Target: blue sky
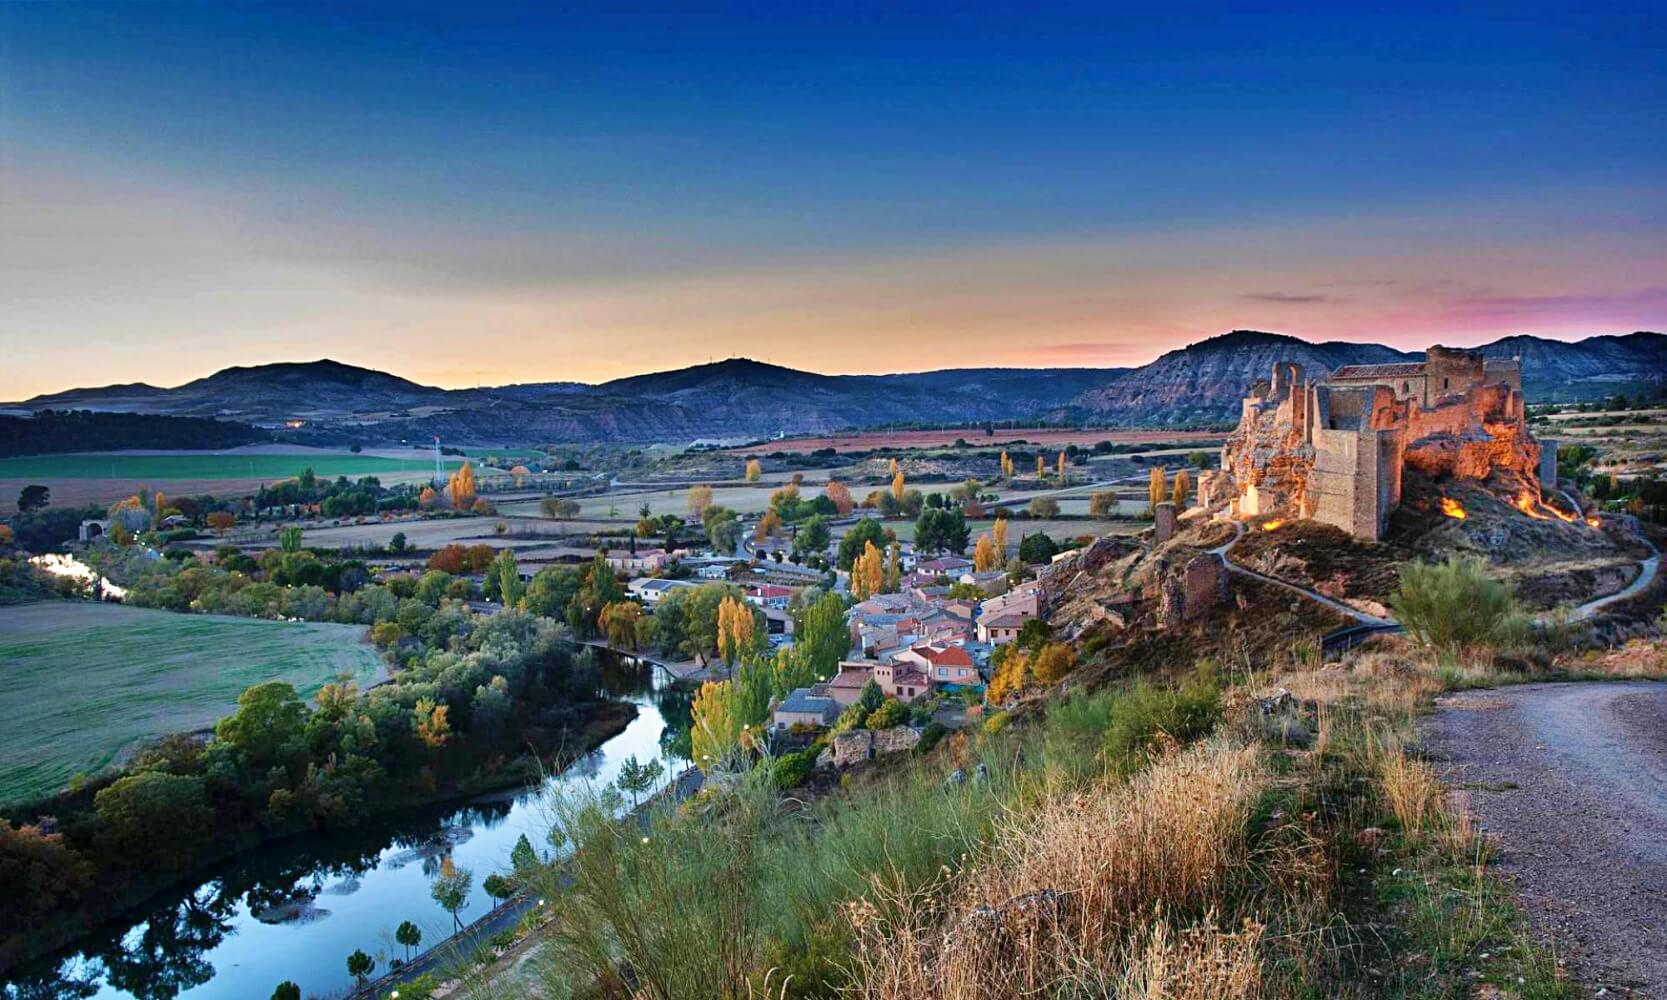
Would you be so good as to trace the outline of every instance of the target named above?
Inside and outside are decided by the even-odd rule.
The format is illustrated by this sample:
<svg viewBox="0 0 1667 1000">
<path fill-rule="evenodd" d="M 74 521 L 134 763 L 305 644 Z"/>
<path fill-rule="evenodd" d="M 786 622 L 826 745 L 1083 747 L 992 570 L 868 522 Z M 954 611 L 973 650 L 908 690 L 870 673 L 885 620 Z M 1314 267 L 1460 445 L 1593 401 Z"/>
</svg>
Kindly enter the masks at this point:
<svg viewBox="0 0 1667 1000">
<path fill-rule="evenodd" d="M 229 364 L 330 356 L 448 385 L 611 376 L 742 353 L 824 371 L 900 370 L 972 364 L 1130 364 L 1234 326 L 1417 346 L 1527 332 L 1568 337 L 1667 325 L 1667 84 L 1662 5 L 1100 5 L 730 5 L 383 5 L 11 4 L 0 7 L 0 251 L 1 335 L 18 363 L 0 374 L 0 399 L 87 381 L 179 382 Z M 98 347 L 65 372 L 64 351 L 75 342 Z"/>
</svg>

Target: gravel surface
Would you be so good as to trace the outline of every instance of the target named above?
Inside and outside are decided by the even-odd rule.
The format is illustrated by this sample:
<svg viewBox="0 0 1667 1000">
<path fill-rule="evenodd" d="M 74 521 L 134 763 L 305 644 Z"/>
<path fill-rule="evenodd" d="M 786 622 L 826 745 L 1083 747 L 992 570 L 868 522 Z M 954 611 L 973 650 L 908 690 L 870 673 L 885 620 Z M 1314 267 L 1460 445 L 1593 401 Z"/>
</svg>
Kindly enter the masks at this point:
<svg viewBox="0 0 1667 1000">
<path fill-rule="evenodd" d="M 1574 977 L 1596 995 L 1667 998 L 1667 683 L 1644 682 L 1543 684 L 1449 695 L 1438 700 L 1436 713 L 1419 725 L 1425 748 L 1452 788 L 1467 795 L 1485 830 L 1500 839 L 1499 870 L 1514 881 L 1535 930 L 1550 940 Z"/>
</svg>

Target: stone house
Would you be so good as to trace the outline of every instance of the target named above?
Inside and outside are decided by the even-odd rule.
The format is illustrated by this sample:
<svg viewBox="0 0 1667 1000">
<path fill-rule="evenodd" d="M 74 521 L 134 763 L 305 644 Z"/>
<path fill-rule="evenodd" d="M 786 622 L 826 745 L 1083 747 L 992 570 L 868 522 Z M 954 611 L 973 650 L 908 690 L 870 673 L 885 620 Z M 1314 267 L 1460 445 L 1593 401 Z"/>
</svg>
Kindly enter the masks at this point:
<svg viewBox="0 0 1667 1000">
<path fill-rule="evenodd" d="M 833 724 L 842 708 L 823 685 L 814 685 L 793 690 L 776 706 L 772 714 L 772 725 L 778 729 L 786 729 L 796 725 L 824 727 Z"/>
</svg>

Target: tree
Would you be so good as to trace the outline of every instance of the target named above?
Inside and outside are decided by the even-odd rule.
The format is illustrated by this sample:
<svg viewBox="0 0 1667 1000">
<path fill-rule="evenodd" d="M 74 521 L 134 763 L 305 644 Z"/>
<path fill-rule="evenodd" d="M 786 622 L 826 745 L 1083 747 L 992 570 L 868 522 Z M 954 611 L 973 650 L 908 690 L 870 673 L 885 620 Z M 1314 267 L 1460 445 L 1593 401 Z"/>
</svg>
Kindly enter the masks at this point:
<svg viewBox="0 0 1667 1000">
<path fill-rule="evenodd" d="M 570 519 L 577 516 L 581 509 L 580 504 L 570 498 L 550 496 L 545 496 L 540 502 L 540 511 L 544 517 L 554 519 Z"/>
<path fill-rule="evenodd" d="M 19 514 L 27 514 L 46 507 L 50 501 L 50 489 L 47 485 L 32 484 L 24 487 L 20 492 L 17 502 L 17 506 Z"/>
<path fill-rule="evenodd" d="M 280 983 L 274 990 L 271 996 L 271 1000 L 301 1000 L 302 994 L 299 985 L 287 980 Z"/>
<path fill-rule="evenodd" d="M 513 551 L 506 547 L 497 555 L 493 571 L 497 581 L 497 587 L 503 606 L 507 609 L 515 608 L 520 604 L 525 594 L 525 586 L 521 578 Z"/>
<path fill-rule="evenodd" d="M 634 809 L 641 795 L 651 789 L 664 773 L 664 768 L 660 761 L 652 759 L 645 764 L 639 762 L 633 754 L 622 762 L 619 775 L 615 782 L 621 791 L 631 796 Z"/>
<path fill-rule="evenodd" d="M 1046 519 L 1057 517 L 1060 511 L 1059 501 L 1051 497 L 1034 497 L 1029 503 L 1027 507 L 1029 513 L 1033 518 Z"/>
<path fill-rule="evenodd" d="M 512 869 L 518 879 L 525 881 L 534 876 L 538 872 L 539 859 L 526 835 L 521 834 L 511 852 L 510 859 Z"/>
<path fill-rule="evenodd" d="M 473 876 L 470 870 L 456 867 L 449 855 L 442 859 L 441 869 L 431 886 L 431 897 L 449 913 L 453 916 L 456 929 L 460 931 L 463 927 L 457 913 L 467 906 L 469 892 L 473 884 Z"/>
<path fill-rule="evenodd" d="M 742 723 L 734 712 L 731 681 L 708 682 L 702 684 L 691 705 L 691 744 L 693 761 L 703 772 L 709 774 L 725 765 L 738 751 Z"/>
<path fill-rule="evenodd" d="M 760 520 L 755 531 L 755 542 L 762 543 L 766 538 L 779 535 L 782 525 L 781 516 L 773 509 L 765 511 Z"/>
<path fill-rule="evenodd" d="M 708 540 L 715 552 L 726 554 L 735 551 L 740 534 L 739 519 L 734 511 L 716 506 L 707 508 L 702 517 Z"/>
<path fill-rule="evenodd" d="M 448 485 L 453 509 L 460 511 L 472 511 L 476 500 L 476 484 L 472 464 L 465 460 L 457 472 L 449 478 Z"/>
<path fill-rule="evenodd" d="M 886 529 L 877 519 L 865 517 L 859 519 L 846 533 L 842 538 L 838 549 L 837 566 L 841 569 L 850 569 L 856 559 L 863 555 L 865 544 L 885 545 L 887 540 Z"/>
<path fill-rule="evenodd" d="M 752 609 L 743 598 L 725 596 L 719 605 L 717 645 L 719 656 L 727 664 L 732 666 L 738 658 L 753 648 L 755 640 L 755 622 Z"/>
<path fill-rule="evenodd" d="M 906 491 L 905 477 L 901 470 L 899 470 L 893 474 L 890 488 L 892 496 L 900 506 L 903 504 Z"/>
<path fill-rule="evenodd" d="M 1030 668 L 1039 682 L 1046 684 L 1056 683 L 1064 678 L 1076 665 L 1074 652 L 1070 646 L 1062 643 L 1049 643 L 1034 655 Z"/>
<path fill-rule="evenodd" d="M 389 551 L 395 553 L 401 553 L 405 551 L 407 547 L 407 537 L 403 531 L 394 533 L 387 547 Z"/>
<path fill-rule="evenodd" d="M 897 459 L 894 457 L 888 460 L 887 476 L 894 479 L 900 474 L 901 470 L 900 465 Z"/>
<path fill-rule="evenodd" d="M 419 508 L 423 510 L 432 510 L 439 504 L 439 495 L 435 489 L 431 486 L 425 486 L 419 494 L 418 503 Z"/>
<path fill-rule="evenodd" d="M 1036 478 L 1040 481 L 1046 478 L 1046 465 L 1044 457 L 1039 453 L 1035 456 L 1036 470 Z"/>
<path fill-rule="evenodd" d="M 362 950 L 355 950 L 346 960 L 347 971 L 354 976 L 358 985 L 362 988 L 366 979 L 375 970 L 376 960 Z"/>
<path fill-rule="evenodd" d="M 756 482 L 761 478 L 762 472 L 762 466 L 760 460 L 753 458 L 746 462 L 744 477 L 747 482 Z"/>
<path fill-rule="evenodd" d="M 412 948 L 420 946 L 422 938 L 422 933 L 419 927 L 410 921 L 402 921 L 395 931 L 395 941 L 406 948 L 406 959 L 409 961 Z M 525 840 L 524 834 L 521 840 Z"/>
<path fill-rule="evenodd" d="M 806 554 L 823 555 L 831 540 L 831 534 L 826 518 L 820 515 L 814 515 L 801 526 L 794 538 L 793 547 L 795 552 Z"/>
<path fill-rule="evenodd" d="M 849 585 L 853 597 L 860 601 L 882 591 L 885 583 L 881 552 L 872 542 L 867 542 L 862 555 L 852 566 Z"/>
<path fill-rule="evenodd" d="M 994 547 L 1000 561 L 1005 562 L 1007 555 L 1007 518 L 998 518 L 994 521 L 992 530 Z"/>
<path fill-rule="evenodd" d="M 635 650 L 637 646 L 637 633 L 638 625 L 643 616 L 642 605 L 634 601 L 620 601 L 607 603 L 603 608 L 598 620 L 599 625 L 607 637 L 610 647 L 622 650 Z"/>
<path fill-rule="evenodd" d="M 1165 500 L 1168 494 L 1165 469 L 1161 466 L 1155 466 L 1149 471 L 1149 508 L 1155 508 L 1157 504 Z"/>
<path fill-rule="evenodd" d="M 1116 491 L 1107 491 L 1095 491 L 1090 494 L 1088 508 L 1090 516 L 1101 519 L 1109 519 L 1119 511 L 1119 498 Z"/>
<path fill-rule="evenodd" d="M 1191 483 L 1190 476 L 1187 470 L 1184 468 L 1177 471 L 1173 484 L 1172 500 L 1176 507 L 1181 510 L 1185 509 L 1191 494 Z"/>
<path fill-rule="evenodd" d="M 1044 531 L 1022 537 L 1018 551 L 1018 557 L 1023 563 L 1033 564 L 1048 563 L 1059 550 L 1057 545 Z"/>
<path fill-rule="evenodd" d="M 122 777 L 93 796 L 101 846 L 110 856 L 130 863 L 141 859 L 164 870 L 184 869 L 198 847 L 208 842 L 214 818 L 203 777 L 145 771 Z"/>
<path fill-rule="evenodd" d="M 895 592 L 899 590 L 901 585 L 901 572 L 900 563 L 901 543 L 893 539 L 888 547 L 887 562 L 884 585 L 887 592 Z"/>
<path fill-rule="evenodd" d="M 491 873 L 486 876 L 482 883 L 482 887 L 487 894 L 493 898 L 501 901 L 509 899 L 516 894 L 517 888 L 513 880 L 499 873 Z"/>
<path fill-rule="evenodd" d="M 974 553 L 974 567 L 976 572 L 982 573 L 999 567 L 1003 560 L 997 555 L 994 544 L 989 535 L 985 534 L 978 537 Z"/>
<path fill-rule="evenodd" d="M 999 463 L 1000 474 L 1003 479 L 1012 480 L 1014 473 L 1014 465 L 1013 461 L 1005 449 L 1000 452 Z"/>
<path fill-rule="evenodd" d="M 705 512 L 713 503 L 713 488 L 708 485 L 696 485 L 689 488 L 686 497 L 686 505 L 688 512 L 698 518 L 703 516 Z"/>
<path fill-rule="evenodd" d="M 922 511 L 915 524 L 915 547 L 917 552 L 946 552 L 958 554 L 964 551 L 968 543 L 970 532 L 963 512 L 959 509 L 949 510 L 928 508 Z"/>
<path fill-rule="evenodd" d="M 866 728 L 873 730 L 887 729 L 905 723 L 908 718 L 908 710 L 897 698 L 886 698 L 875 710 L 871 712 L 865 721 Z"/>
<path fill-rule="evenodd" d="M 451 732 L 448 718 L 449 706 L 437 703 L 427 698 L 419 698 L 413 709 L 413 730 L 424 746 L 432 750 L 437 750 L 445 745 L 449 738 Z"/>
<path fill-rule="evenodd" d="M 236 515 L 228 511 L 211 511 L 206 516 L 206 524 L 219 535 L 223 536 L 226 531 L 235 526 L 236 522 Z"/>
<path fill-rule="evenodd" d="M 825 489 L 826 495 L 834 504 L 837 515 L 841 517 L 848 516 L 855 508 L 855 503 L 848 488 L 845 484 L 830 480 Z"/>
<path fill-rule="evenodd" d="M 1067 482 L 1067 453 L 1063 450 L 1058 453 L 1057 462 L 1057 476 L 1060 484 L 1063 485 Z"/>
<path fill-rule="evenodd" d="M 292 685 L 279 681 L 271 681 L 252 686 L 239 695 L 237 711 L 216 723 L 215 740 L 231 749 L 249 774 L 263 776 L 274 766 L 291 764 L 304 754 L 308 709 Z"/>
</svg>

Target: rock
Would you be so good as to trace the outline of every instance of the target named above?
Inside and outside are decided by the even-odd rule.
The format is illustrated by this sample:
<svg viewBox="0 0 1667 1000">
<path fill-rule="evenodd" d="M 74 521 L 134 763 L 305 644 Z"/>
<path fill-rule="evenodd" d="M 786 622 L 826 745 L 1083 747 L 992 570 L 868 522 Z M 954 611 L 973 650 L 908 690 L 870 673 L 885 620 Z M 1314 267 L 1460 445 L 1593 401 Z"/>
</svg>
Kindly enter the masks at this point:
<svg viewBox="0 0 1667 1000">
<path fill-rule="evenodd" d="M 1163 627 L 1175 627 L 1185 622 L 1198 619 L 1226 601 L 1228 590 L 1228 572 L 1221 556 L 1214 553 L 1200 553 L 1179 570 L 1169 570 L 1164 573 L 1160 587 L 1159 624 Z"/>
<path fill-rule="evenodd" d="M 1278 688 L 1273 695 L 1259 700 L 1259 711 L 1265 717 L 1284 714 L 1295 710 L 1296 704 L 1294 696 L 1286 688 Z"/>
<path fill-rule="evenodd" d="M 963 786 L 967 780 L 967 774 L 965 770 L 961 768 L 957 768 L 945 778 L 944 785 L 947 788 L 957 788 Z"/>
<path fill-rule="evenodd" d="M 974 773 L 974 780 L 981 783 L 987 781 L 989 777 L 989 771 L 986 763 L 980 762 L 976 767 Z"/>
</svg>

